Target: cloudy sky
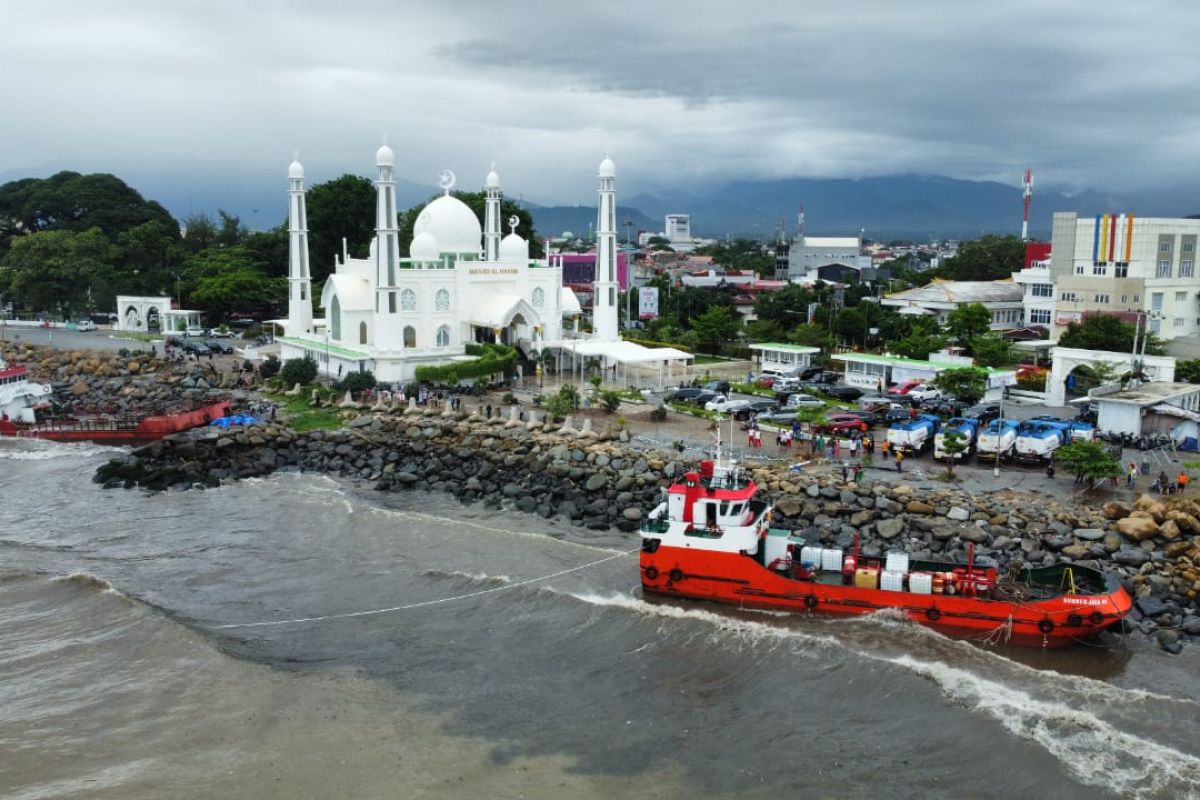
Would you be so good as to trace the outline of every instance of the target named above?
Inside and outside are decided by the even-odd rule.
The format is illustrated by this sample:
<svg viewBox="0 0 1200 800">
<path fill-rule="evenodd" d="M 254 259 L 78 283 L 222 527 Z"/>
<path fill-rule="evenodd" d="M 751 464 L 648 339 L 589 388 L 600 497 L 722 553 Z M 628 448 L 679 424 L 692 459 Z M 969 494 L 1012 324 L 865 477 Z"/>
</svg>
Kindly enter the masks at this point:
<svg viewBox="0 0 1200 800">
<path fill-rule="evenodd" d="M 0 127 L 0 180 L 67 169 L 113 172 L 134 182 L 176 181 L 231 185 L 277 179 L 297 149 L 312 179 L 371 172 L 372 154 L 385 134 L 396 152 L 400 176 L 427 185 L 447 166 L 474 189 L 495 160 L 507 190 L 540 202 L 592 202 L 596 163 L 609 151 L 617 164 L 622 191 L 647 191 L 727 178 L 865 176 L 915 172 L 1017 183 L 1025 166 L 1034 167 L 1039 185 L 1107 191 L 1177 186 L 1200 179 L 1200 18 L 1191 2 L 1002 1 L 998 2 L 840 2 L 544 1 L 528 2 L 326 2 L 0 1 L 0 67 L 6 77 Z"/>
</svg>

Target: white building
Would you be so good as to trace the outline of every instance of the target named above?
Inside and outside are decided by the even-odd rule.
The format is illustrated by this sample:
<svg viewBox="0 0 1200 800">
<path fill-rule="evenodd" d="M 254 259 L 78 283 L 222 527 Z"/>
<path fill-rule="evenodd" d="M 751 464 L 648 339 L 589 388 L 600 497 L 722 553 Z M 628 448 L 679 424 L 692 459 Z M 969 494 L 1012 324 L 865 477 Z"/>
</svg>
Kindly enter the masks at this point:
<svg viewBox="0 0 1200 800">
<path fill-rule="evenodd" d="M 377 192 L 376 235 L 366 259 L 339 257 L 319 299 L 325 318 L 313 319 L 302 165 L 294 161 L 289 168 L 289 309 L 279 341 L 283 360 L 311 355 L 326 375 L 337 376 L 349 371 L 370 370 L 382 382 L 412 381 L 419 365 L 440 365 L 467 358 L 464 347 L 471 343 L 502 343 L 518 347 L 528 356 L 547 349 L 599 357 L 607 367 L 634 357 L 618 338 L 614 166 L 608 157 L 601 163 L 597 227 L 597 266 L 593 291 L 593 332 L 587 349 L 564 336 L 564 316 L 578 318 L 580 306 L 570 289 L 562 286 L 562 266 L 557 259 L 532 259 L 515 217 L 508 219 L 509 233 L 501 238 L 500 179 L 494 170 L 485 177 L 485 225 L 465 203 L 450 194 L 456 177 L 447 169 L 440 179 L 444 194 L 426 205 L 415 220 L 409 257 L 399 256 L 393 151 L 385 144 L 376 152 Z M 691 355 L 664 348 L 659 361 L 686 360 Z M 650 360 L 648 353 L 640 353 L 638 362 Z"/>
<path fill-rule="evenodd" d="M 928 285 L 887 295 L 881 300 L 882 305 L 898 308 L 900 314 L 912 314 L 935 317 L 940 324 L 946 324 L 949 313 L 961 305 L 976 303 L 983 305 L 992 316 L 991 330 L 1002 330 L 1020 327 L 1024 324 L 1023 301 L 1025 292 L 1023 286 L 1010 281 L 948 281 L 936 279 Z"/>
<path fill-rule="evenodd" d="M 789 260 L 786 278 L 795 281 L 820 278 L 819 268 L 834 265 L 842 265 L 860 270 L 869 269 L 872 265 L 870 255 L 862 255 L 862 237 L 826 237 L 808 236 L 801 234 L 792 242 L 789 252 Z"/>
<path fill-rule="evenodd" d="M 1058 328 L 1082 320 L 1084 311 L 1147 312 L 1149 331 L 1164 339 L 1200 334 L 1199 282 L 1196 271 L 1196 253 L 1200 230 L 1200 219 L 1158 218 L 1136 218 L 1130 214 L 1106 214 L 1083 219 L 1073 212 L 1056 212 L 1053 218 L 1052 250 L 1050 271 L 1055 289 L 1054 325 Z"/>
<path fill-rule="evenodd" d="M 1022 302 L 1024 313 L 1023 325 L 1028 326 L 1035 325 L 1050 328 L 1055 324 L 1055 289 L 1050 260 L 1032 261 L 1028 267 L 1012 274 L 1012 281 L 1022 288 Z"/>
<path fill-rule="evenodd" d="M 201 312 L 197 310 L 177 309 L 172 308 L 171 298 L 164 296 L 116 296 L 117 318 L 113 328 L 119 331 L 160 332 L 167 333 L 184 331 L 189 328 L 200 328 Z"/>
<path fill-rule="evenodd" d="M 665 220 L 664 234 L 673 249 L 678 250 L 680 246 L 691 248 L 692 238 L 690 220 L 690 215 L 684 214 L 666 214 Z"/>
</svg>

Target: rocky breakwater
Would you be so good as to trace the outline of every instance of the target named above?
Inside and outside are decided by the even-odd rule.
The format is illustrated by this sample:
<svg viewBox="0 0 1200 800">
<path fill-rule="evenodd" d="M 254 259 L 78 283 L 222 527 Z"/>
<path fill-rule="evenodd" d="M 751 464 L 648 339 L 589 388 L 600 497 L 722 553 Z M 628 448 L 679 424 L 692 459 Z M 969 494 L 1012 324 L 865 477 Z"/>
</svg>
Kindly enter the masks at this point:
<svg viewBox="0 0 1200 800">
<path fill-rule="evenodd" d="M 142 416 L 162 412 L 176 406 L 229 398 L 236 377 L 207 362 L 174 362 L 141 353 L 126 355 L 111 352 L 62 350 L 19 343 L 7 343 L 2 352 L 8 364 L 27 366 L 31 380 L 52 384 L 54 400 L 65 414 L 104 414 L 112 416 Z"/>
<path fill-rule="evenodd" d="M 198 431 L 155 442 L 101 468 L 95 478 L 106 485 L 156 489 L 213 485 L 222 480 L 264 475 L 279 469 L 314 470 L 368 482 L 380 491 L 429 490 L 448 492 L 464 502 L 507 506 L 593 530 L 635 531 L 645 515 L 662 501 L 662 489 L 690 466 L 673 453 L 644 451 L 574 428 L 418 412 L 356 415 L 343 430 L 297 433 L 281 425 L 257 425 L 242 429 Z M 977 564 L 1004 569 L 1016 561 L 1036 566 L 1065 560 L 1114 572 L 1137 602 L 1129 627 L 1156 636 L 1163 649 L 1178 653 L 1185 637 L 1200 635 L 1200 505 L 1187 498 L 1156 499 L 1143 496 L 1131 505 L 1118 502 L 1095 505 L 1065 497 L 1004 491 L 984 495 L 951 487 L 921 488 L 904 485 L 839 483 L 829 476 L 788 473 L 784 468 L 751 468 L 751 475 L 776 503 L 775 525 L 801 532 L 810 541 L 849 549 L 857 532 L 865 555 L 876 558 L 890 549 L 903 549 L 915 557 L 965 562 L 968 545 L 974 545 Z"/>
</svg>

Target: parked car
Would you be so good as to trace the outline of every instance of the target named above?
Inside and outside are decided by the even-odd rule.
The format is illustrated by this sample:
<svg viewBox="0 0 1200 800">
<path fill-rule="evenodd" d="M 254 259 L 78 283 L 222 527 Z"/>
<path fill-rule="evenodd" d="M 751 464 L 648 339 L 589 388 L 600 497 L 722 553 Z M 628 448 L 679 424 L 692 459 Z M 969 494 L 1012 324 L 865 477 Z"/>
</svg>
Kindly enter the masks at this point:
<svg viewBox="0 0 1200 800">
<path fill-rule="evenodd" d="M 825 402 L 819 398 L 805 393 L 797 393 L 789 396 L 783 407 L 789 410 L 805 408 L 824 408 Z"/>
<path fill-rule="evenodd" d="M 188 326 L 183 333 L 187 337 L 203 337 L 206 331 L 198 326 Z"/>
<path fill-rule="evenodd" d="M 898 422 L 904 422 L 910 420 L 913 415 L 912 409 L 900 404 L 894 404 L 885 412 L 885 422 L 889 423 Z"/>
<path fill-rule="evenodd" d="M 783 410 L 765 414 L 760 414 L 755 420 L 760 424 L 774 425 L 780 427 L 791 427 L 796 420 L 798 416 L 796 412 Z"/>
<path fill-rule="evenodd" d="M 169 335 L 165 337 L 164 343 L 168 347 L 173 347 L 178 348 L 183 346 L 183 339 L 177 336 Z"/>
<path fill-rule="evenodd" d="M 961 415 L 966 405 L 949 396 L 943 396 L 934 400 L 922 403 L 921 406 L 922 411 L 944 417 L 957 417 Z"/>
<path fill-rule="evenodd" d="M 848 401 L 854 401 L 863 396 L 864 391 L 857 387 L 842 385 L 835 385 L 833 386 L 826 386 L 821 389 L 824 393 L 839 400 Z"/>
<path fill-rule="evenodd" d="M 728 381 L 718 381 L 714 380 L 704 384 L 701 388 L 710 391 L 725 395 L 729 395 L 732 387 Z"/>
<path fill-rule="evenodd" d="M 773 401 L 765 399 L 758 400 L 746 401 L 746 406 L 733 413 L 734 419 L 743 420 L 752 417 L 766 414 L 770 414 L 778 410 L 778 404 Z"/>
<path fill-rule="evenodd" d="M 676 402 L 686 402 L 706 391 L 698 387 L 680 387 L 671 392 L 667 396 L 668 400 Z"/>
<path fill-rule="evenodd" d="M 963 411 L 961 416 L 968 419 L 977 420 L 981 426 L 1000 417 L 1000 406 L 996 403 L 981 403 L 970 407 Z"/>
<path fill-rule="evenodd" d="M 81 332 L 96 331 L 96 324 L 90 319 L 81 319 L 76 324 L 76 330 Z"/>
<path fill-rule="evenodd" d="M 848 410 L 843 412 L 839 412 L 839 416 L 853 416 L 862 419 L 868 426 L 872 426 L 883 423 L 886 417 L 886 409 L 878 410 Z"/>
<path fill-rule="evenodd" d="M 690 398 L 683 401 L 684 402 L 701 407 L 704 407 L 708 402 L 717 398 L 723 396 L 717 392 L 708 390 L 701 390 L 699 394 L 695 395 Z"/>
<path fill-rule="evenodd" d="M 820 366 L 810 366 L 804 368 L 799 372 L 797 377 L 801 380 L 812 380 L 826 370 Z"/>
<path fill-rule="evenodd" d="M 814 424 L 812 429 L 817 432 L 828 433 L 847 434 L 855 429 L 863 433 L 868 430 L 870 426 L 867 422 L 855 415 L 847 413 L 832 414 L 824 421 Z"/>
<path fill-rule="evenodd" d="M 774 389 L 777 394 L 782 393 L 789 393 L 798 391 L 801 385 L 801 381 L 793 377 L 787 377 L 774 380 L 770 388 Z"/>
<path fill-rule="evenodd" d="M 915 388 L 922 385 L 922 381 L 910 379 L 899 383 L 888 388 L 886 392 L 889 396 L 902 395 L 906 396 Z"/>
<path fill-rule="evenodd" d="M 190 340 L 185 340 L 182 344 L 182 349 L 186 352 L 195 354 L 199 356 L 208 354 L 212 351 L 202 342 Z"/>
<path fill-rule="evenodd" d="M 751 401 L 744 399 L 732 399 L 722 394 L 715 397 L 704 404 L 705 411 L 710 411 L 724 413 L 733 413 L 745 406 Z"/>
<path fill-rule="evenodd" d="M 204 343 L 209 349 L 215 353 L 232 354 L 234 350 L 233 346 L 227 342 L 216 340 L 206 340 Z"/>
<path fill-rule="evenodd" d="M 923 404 L 928 401 L 940 398 L 942 394 L 940 390 L 928 384 L 921 383 L 911 388 L 906 394 L 915 401 Z"/>
<path fill-rule="evenodd" d="M 207 335 L 211 338 L 234 338 L 238 335 L 229 330 L 214 329 L 210 329 Z"/>
</svg>

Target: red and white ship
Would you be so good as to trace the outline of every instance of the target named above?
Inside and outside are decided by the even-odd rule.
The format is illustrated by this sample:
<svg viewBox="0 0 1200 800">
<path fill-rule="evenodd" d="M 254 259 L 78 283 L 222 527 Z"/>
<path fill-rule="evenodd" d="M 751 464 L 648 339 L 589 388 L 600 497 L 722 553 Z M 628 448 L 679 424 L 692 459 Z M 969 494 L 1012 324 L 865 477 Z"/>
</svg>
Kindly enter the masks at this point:
<svg viewBox="0 0 1200 800">
<path fill-rule="evenodd" d="M 706 460 L 667 490 L 667 500 L 651 513 L 642 529 L 641 580 L 644 591 L 662 595 L 715 601 L 749 608 L 857 615 L 892 608 L 916 622 L 949 636 L 1049 647 L 1067 646 L 1116 624 L 1129 612 L 1132 601 L 1115 577 L 1078 564 L 1058 564 L 1037 568 L 1022 567 L 1000 577 L 995 569 L 953 563 L 911 560 L 906 552 L 890 552 L 882 560 L 860 557 L 856 538 L 853 552 L 809 545 L 793 532 L 771 527 L 772 507 L 758 496 L 759 488 L 735 463 L 721 463 L 719 442 L 716 461 Z"/>
<path fill-rule="evenodd" d="M 26 367 L 22 365 L 10 366 L 0 356 L 0 421 L 11 421 L 21 423 L 35 423 L 37 409 L 48 407 L 52 390 L 50 385 L 30 381 Z"/>
</svg>

